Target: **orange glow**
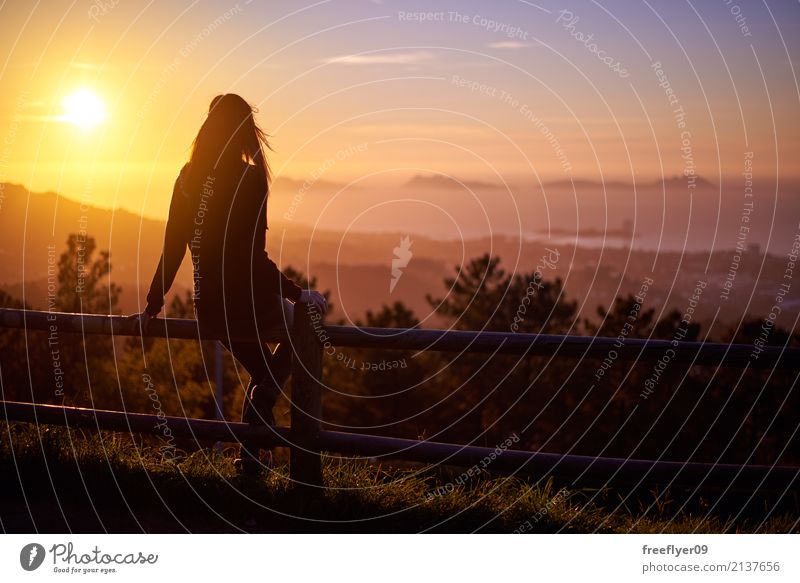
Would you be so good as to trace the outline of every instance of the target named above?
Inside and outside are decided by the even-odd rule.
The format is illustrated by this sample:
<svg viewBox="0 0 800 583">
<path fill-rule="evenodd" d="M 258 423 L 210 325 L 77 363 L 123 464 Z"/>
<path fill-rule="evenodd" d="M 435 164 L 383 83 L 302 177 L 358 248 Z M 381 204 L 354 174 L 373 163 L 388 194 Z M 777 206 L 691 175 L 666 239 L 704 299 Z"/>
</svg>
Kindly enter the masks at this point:
<svg viewBox="0 0 800 583">
<path fill-rule="evenodd" d="M 107 115 L 105 105 L 101 98 L 89 89 L 82 88 L 65 97 L 62 102 L 64 113 L 59 119 L 65 122 L 70 123 L 75 125 L 83 131 L 88 131 L 106 120 Z"/>
</svg>

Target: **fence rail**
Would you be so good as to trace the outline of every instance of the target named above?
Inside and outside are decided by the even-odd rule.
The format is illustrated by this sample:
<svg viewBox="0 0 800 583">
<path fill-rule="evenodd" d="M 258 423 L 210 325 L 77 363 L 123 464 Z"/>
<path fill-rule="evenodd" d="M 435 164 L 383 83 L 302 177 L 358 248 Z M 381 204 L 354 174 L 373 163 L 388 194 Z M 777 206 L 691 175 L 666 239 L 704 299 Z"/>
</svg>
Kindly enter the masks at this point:
<svg viewBox="0 0 800 583">
<path fill-rule="evenodd" d="M 354 328 L 323 325 L 306 304 L 296 304 L 293 329 L 264 330 L 262 341 L 291 341 L 294 349 L 291 427 L 269 427 L 219 421 L 174 417 L 161 418 L 146 414 L 2 401 L 0 405 L 5 420 L 140 433 L 156 433 L 165 421 L 173 435 L 205 440 L 254 443 L 263 447 L 284 446 L 291 447 L 290 470 L 293 481 L 311 487 L 322 487 L 321 453 L 326 451 L 349 455 L 392 458 L 431 463 L 443 463 L 469 467 L 490 458 L 492 471 L 521 473 L 541 478 L 553 475 L 579 486 L 609 486 L 617 484 L 665 484 L 751 490 L 783 490 L 800 488 L 800 467 L 715 464 L 579 456 L 460 445 L 321 430 L 321 410 L 323 345 L 375 348 L 502 353 L 535 356 L 602 358 L 613 348 L 618 351 L 618 358 L 651 360 L 662 356 L 667 349 L 675 350 L 675 357 L 699 365 L 800 369 L 800 349 L 770 346 L 756 352 L 752 345 L 685 342 L 626 338 L 624 351 L 616 347 L 617 339 L 549 335 L 408 329 Z M 139 336 L 138 326 L 124 317 L 8 309 L 0 309 L 0 327 L 33 330 L 49 330 L 55 325 L 60 333 Z M 218 332 L 202 329 L 195 320 L 157 319 L 150 322 L 147 336 L 182 339 L 218 339 Z M 241 335 L 235 322 L 225 335 L 234 339 Z"/>
<path fill-rule="evenodd" d="M 781 491 L 800 487 L 800 468 L 778 466 L 690 463 L 569 455 L 490 448 L 320 430 L 313 445 L 320 450 L 376 458 L 392 458 L 429 463 L 440 463 L 469 467 L 485 463 L 491 471 L 543 478 L 553 476 L 587 487 L 599 487 L 623 484 L 671 484 L 675 486 L 721 488 L 750 491 L 757 490 Z M 164 426 L 169 427 L 173 435 L 207 441 L 239 442 L 244 441 L 264 447 L 288 446 L 297 449 L 297 442 L 290 428 L 259 426 L 241 423 L 92 409 L 0 401 L 0 409 L 7 420 L 124 432 L 159 434 Z M 301 476 L 294 474 L 293 479 L 307 485 L 317 485 Z"/>
<path fill-rule="evenodd" d="M 311 324 L 317 338 L 339 347 L 450 351 L 565 357 L 605 358 L 611 349 L 617 350 L 619 359 L 632 360 L 638 359 L 647 360 L 661 358 L 668 349 L 675 350 L 675 359 L 687 360 L 698 365 L 762 368 L 800 368 L 800 347 L 763 346 L 758 352 L 753 345 L 700 342 L 674 342 L 669 340 L 626 338 L 622 349 L 618 348 L 617 338 L 483 331 L 406 329 L 336 326 Z M 57 326 L 58 332 L 131 336 L 140 335 L 136 325 L 123 316 L 96 315 L 9 309 L 0 309 L 0 327 L 36 330 L 49 330 L 51 326 Z M 150 322 L 147 336 L 189 340 L 218 339 L 219 332 L 201 327 L 196 320 L 158 318 Z M 286 327 L 263 330 L 262 340 L 278 342 L 288 340 Z M 234 339 L 243 337 L 241 329 L 253 327 L 250 323 L 240 323 L 233 321 L 225 336 Z"/>
</svg>

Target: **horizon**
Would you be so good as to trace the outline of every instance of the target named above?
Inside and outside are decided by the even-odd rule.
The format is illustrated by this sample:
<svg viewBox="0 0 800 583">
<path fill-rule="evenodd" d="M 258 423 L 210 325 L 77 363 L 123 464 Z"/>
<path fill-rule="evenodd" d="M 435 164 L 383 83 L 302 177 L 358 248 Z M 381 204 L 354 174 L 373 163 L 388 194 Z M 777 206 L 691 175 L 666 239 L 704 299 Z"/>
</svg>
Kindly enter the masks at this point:
<svg viewBox="0 0 800 583">
<path fill-rule="evenodd" d="M 588 226 L 575 230 L 568 227 L 553 226 L 547 231 L 543 229 L 521 233 L 511 233 L 499 230 L 480 233 L 463 233 L 460 237 L 446 236 L 428 229 L 410 230 L 384 228 L 381 224 L 351 228 L 347 232 L 334 226 L 320 226 L 293 220 L 276 213 L 270 220 L 276 243 L 283 241 L 288 236 L 292 239 L 309 238 L 309 242 L 327 235 L 338 237 L 352 233 L 361 236 L 387 238 L 414 235 L 415 239 L 444 243 L 487 241 L 517 240 L 524 244 L 552 244 L 579 249 L 594 249 L 601 248 L 616 249 L 628 247 L 630 242 L 640 243 L 634 252 L 676 253 L 687 254 L 729 253 L 736 250 L 736 243 L 709 248 L 701 247 L 676 248 L 666 245 L 651 247 L 641 245 L 642 232 L 632 220 L 622 218 L 619 222 L 603 228 Z M 163 228 L 167 218 L 149 217 L 138 214 L 135 210 L 120 208 L 105 208 L 67 197 L 55 192 L 30 192 L 23 185 L 11 183 L 0 183 L 0 204 L 6 198 L 5 187 L 16 187 L 33 196 L 53 196 L 58 199 L 62 198 L 81 208 L 81 215 L 92 209 L 110 213 L 112 217 L 121 212 L 130 214 L 138 221 L 144 220 L 158 223 Z M 767 246 L 754 235 L 748 242 L 767 255 L 778 256 L 785 250 L 781 247 Z M 292 195 L 282 192 L 279 202 L 284 202 Z M 648 183 L 640 188 L 656 188 L 660 184 Z M 716 185 L 711 184 L 704 187 L 710 190 L 716 190 Z M 62 222 L 53 216 L 53 227 Z M 334 261 L 323 256 L 321 262 Z M 793 194 L 786 195 L 794 202 Z M 87 232 L 95 237 L 98 232 Z M 623 184 L 615 187 L 629 187 Z M 665 184 L 672 180 L 667 178 Z"/>
<path fill-rule="evenodd" d="M 165 217 L 172 185 L 213 94 L 236 91 L 260 108 L 256 117 L 272 138 L 271 161 L 275 175 L 302 181 L 316 172 L 336 184 L 393 174 L 444 173 L 463 180 L 533 184 L 563 180 L 648 182 L 689 172 L 716 182 L 742 175 L 745 152 L 752 152 L 756 180 L 799 180 L 797 170 L 780 162 L 799 158 L 800 128 L 787 121 L 796 109 L 797 83 L 788 72 L 800 53 L 794 35 L 774 34 L 777 21 L 789 29 L 797 27 L 797 7 L 778 3 L 747 7 L 746 15 L 738 19 L 725 7 L 634 6 L 616 1 L 600 6 L 586 1 L 564 10 L 556 3 L 503 3 L 489 8 L 477 2 L 385 2 L 354 5 L 327 1 L 291 9 L 240 2 L 230 4 L 200 3 L 187 8 L 163 4 L 143 9 L 118 3 L 83 5 L 63 14 L 9 5 L 2 10 L 5 29 L 19 31 L 0 70 L 6 86 L 16 90 L 0 95 L 6 142 L 0 166 L 0 182 L 18 182 L 33 191 L 53 191 L 75 200 L 89 199 L 100 208 L 123 208 L 150 218 Z M 158 22 L 168 26 L 158 38 L 149 33 Z M 615 58 L 608 66 L 593 51 Z"/>
<path fill-rule="evenodd" d="M 577 189 L 586 184 L 602 187 L 613 188 L 626 187 L 643 189 L 686 180 L 686 176 L 676 175 L 645 177 L 633 181 L 607 176 L 600 181 L 587 177 L 570 176 L 566 177 L 541 178 L 541 187 L 559 187 L 575 184 Z M 465 191 L 477 191 L 483 189 L 500 189 L 541 188 L 538 184 L 524 184 L 522 180 L 507 179 L 506 184 L 480 181 L 481 177 L 452 176 L 439 173 L 420 174 L 412 173 L 397 181 L 387 181 L 386 187 L 409 188 L 408 182 L 420 178 L 424 180 L 442 178 L 455 183 L 462 183 Z M 2 207 L 2 199 L 5 198 L 4 187 L 9 186 L 21 187 L 32 194 L 52 194 L 79 204 L 85 200 L 81 196 L 49 189 L 33 189 L 21 182 L 9 180 L 0 183 L 0 211 Z M 147 210 L 133 208 L 118 200 L 115 206 L 106 205 L 103 201 L 92 200 L 90 207 L 111 211 L 126 211 L 148 220 L 163 222 L 167 219 L 166 214 L 156 215 L 148 214 Z M 719 190 L 722 195 L 726 197 L 728 188 L 737 192 L 742 186 L 742 176 L 732 175 L 723 177 L 720 183 L 701 175 L 697 175 L 696 179 L 698 183 L 705 183 L 706 187 Z M 800 176 L 783 176 L 777 177 L 781 190 L 796 189 L 800 190 Z M 283 181 L 302 185 L 305 180 L 302 176 L 281 175 L 272 177 L 270 185 Z M 761 176 L 753 176 L 753 181 L 762 181 L 762 187 L 766 190 L 775 188 L 775 178 L 767 175 Z M 324 186 L 343 187 L 358 189 L 364 188 L 342 181 L 335 181 L 320 180 Z M 291 198 L 291 193 L 285 191 L 271 192 L 270 197 Z M 280 215 L 270 219 L 280 223 Z"/>
</svg>

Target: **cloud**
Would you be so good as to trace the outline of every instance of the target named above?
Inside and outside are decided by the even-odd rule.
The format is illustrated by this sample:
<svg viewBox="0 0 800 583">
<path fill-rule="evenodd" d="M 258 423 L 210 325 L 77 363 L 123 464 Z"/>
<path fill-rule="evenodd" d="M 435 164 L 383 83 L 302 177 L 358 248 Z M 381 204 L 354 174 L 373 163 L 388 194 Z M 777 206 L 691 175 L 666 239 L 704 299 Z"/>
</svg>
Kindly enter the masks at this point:
<svg viewBox="0 0 800 583">
<path fill-rule="evenodd" d="M 428 60 L 433 56 L 428 51 L 415 51 L 413 52 L 380 53 L 374 54 L 347 55 L 326 59 L 325 62 L 332 63 L 355 65 L 370 64 L 412 64 Z"/>
<path fill-rule="evenodd" d="M 525 43 L 517 41 L 499 41 L 497 42 L 488 43 L 488 47 L 492 48 L 501 49 L 517 49 L 526 47 L 531 46 L 529 43 Z"/>
</svg>

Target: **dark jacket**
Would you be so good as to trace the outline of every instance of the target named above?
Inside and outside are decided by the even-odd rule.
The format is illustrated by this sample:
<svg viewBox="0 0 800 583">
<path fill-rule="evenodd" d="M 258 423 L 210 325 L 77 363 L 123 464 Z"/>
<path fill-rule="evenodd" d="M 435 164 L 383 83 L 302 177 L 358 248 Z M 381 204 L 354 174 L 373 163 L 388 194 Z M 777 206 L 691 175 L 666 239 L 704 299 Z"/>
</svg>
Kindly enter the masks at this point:
<svg viewBox="0 0 800 583">
<path fill-rule="evenodd" d="M 241 162 L 235 168 L 214 172 L 200 188 L 190 189 L 187 182 L 188 164 L 183 167 L 174 185 L 162 254 L 148 293 L 146 312 L 157 315 L 163 306 L 165 293 L 170 288 L 188 247 L 193 264 L 194 300 L 198 319 L 215 320 L 252 318 L 254 307 L 262 301 L 273 309 L 275 304 L 266 301 L 276 295 L 295 301 L 299 299 L 302 289 L 282 274 L 265 250 L 267 223 L 267 184 L 255 167 Z"/>
</svg>

